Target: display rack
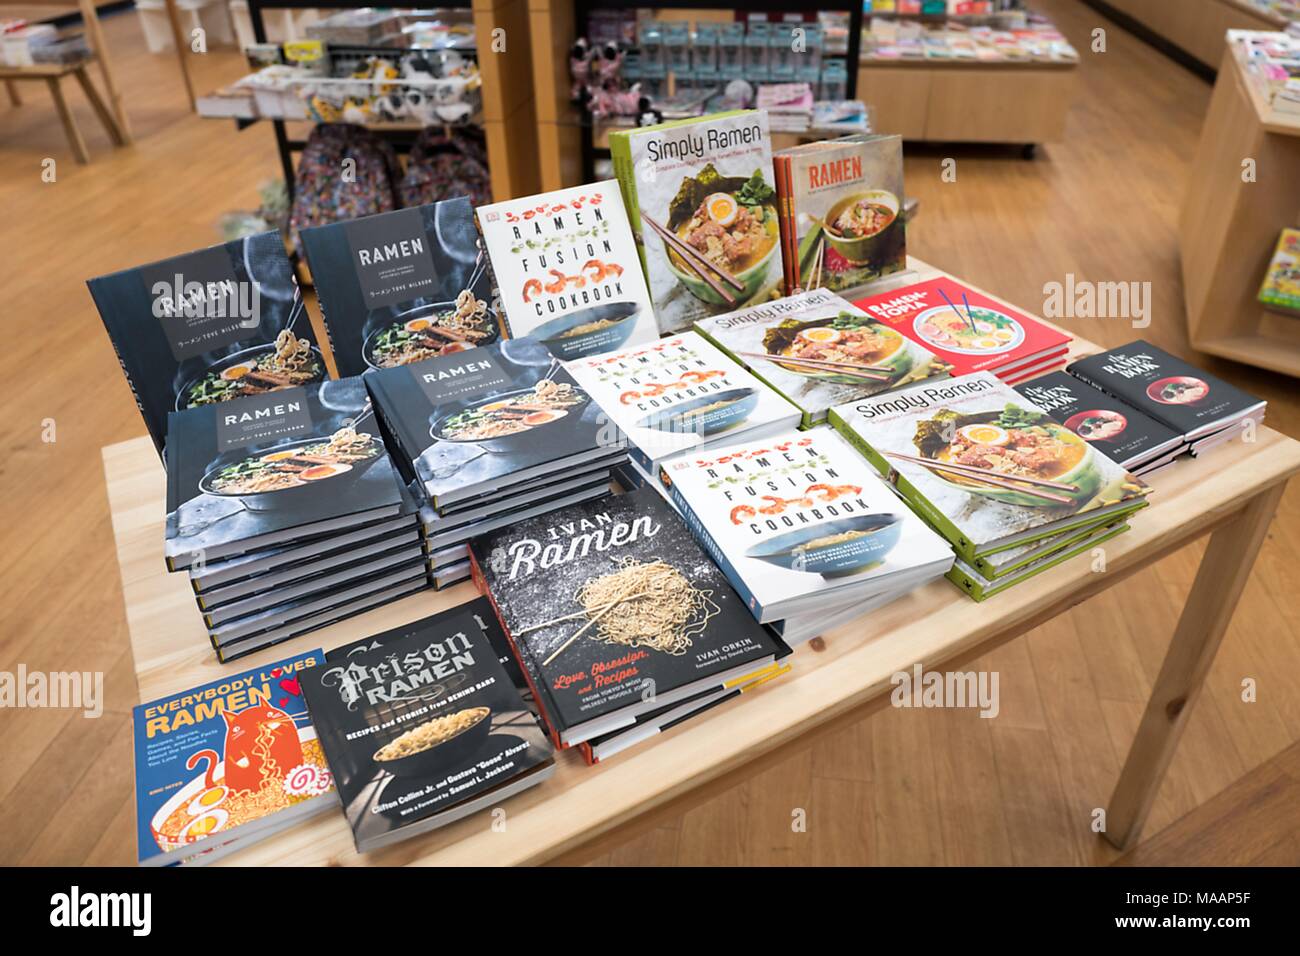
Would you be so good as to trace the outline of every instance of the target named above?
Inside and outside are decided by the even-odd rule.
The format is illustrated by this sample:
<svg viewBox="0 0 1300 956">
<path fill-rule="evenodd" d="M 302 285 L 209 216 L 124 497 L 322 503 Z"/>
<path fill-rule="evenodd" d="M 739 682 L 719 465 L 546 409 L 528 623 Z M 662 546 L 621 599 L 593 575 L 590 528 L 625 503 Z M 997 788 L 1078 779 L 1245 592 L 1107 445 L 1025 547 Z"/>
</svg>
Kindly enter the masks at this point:
<svg viewBox="0 0 1300 956">
<path fill-rule="evenodd" d="M 1263 30 L 1285 30 L 1287 22 L 1284 18 L 1237 0 L 1085 0 L 1088 4 L 1195 72 L 1212 78 L 1223 51 L 1225 32 L 1230 29 Z"/>
</svg>

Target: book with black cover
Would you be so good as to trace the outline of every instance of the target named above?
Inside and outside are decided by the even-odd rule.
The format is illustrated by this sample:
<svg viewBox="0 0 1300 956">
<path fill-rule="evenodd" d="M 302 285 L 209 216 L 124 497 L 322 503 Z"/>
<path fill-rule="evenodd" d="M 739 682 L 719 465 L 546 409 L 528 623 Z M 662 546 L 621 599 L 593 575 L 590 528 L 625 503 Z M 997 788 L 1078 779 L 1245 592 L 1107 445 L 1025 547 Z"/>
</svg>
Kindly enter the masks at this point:
<svg viewBox="0 0 1300 956">
<path fill-rule="evenodd" d="M 167 511 L 164 552 L 170 570 L 187 567 L 194 562 L 279 545 L 295 539 L 396 516 L 406 507 L 398 476 L 377 431 L 361 378 L 351 378 L 286 389 L 172 413 L 169 420 Z"/>
<path fill-rule="evenodd" d="M 1068 367 L 1071 374 L 1117 397 L 1179 433 L 1190 443 L 1247 418 L 1262 420 L 1265 402 L 1141 339 L 1126 345 L 1078 360 Z"/>
<path fill-rule="evenodd" d="M 533 686 L 543 716 L 557 744 L 567 747 L 633 723 L 638 714 L 681 700 L 710 687 L 722 687 L 773 662 L 787 648 L 758 623 L 679 518 L 656 492 L 647 489 L 564 508 L 475 539 L 470 548 L 476 583 L 491 600 Z"/>
<path fill-rule="evenodd" d="M 621 460 L 625 443 L 617 428 L 540 342 L 525 337 L 397 368 L 370 371 L 364 377 L 375 399 L 385 429 L 402 451 L 400 465 L 407 480 L 417 482 L 438 510 L 462 500 L 565 470 L 582 470 L 579 466 L 615 452 Z"/>
<path fill-rule="evenodd" d="M 473 612 L 468 610 L 424 620 L 335 649 L 324 664 L 304 671 L 299 678 L 359 852 L 375 849 L 444 825 L 545 779 L 554 768 L 553 753 L 535 717 L 528 711 Z"/>
<path fill-rule="evenodd" d="M 1017 391 L 1080 437 L 1099 448 L 1112 460 L 1132 471 L 1181 447 L 1183 443 L 1181 434 L 1162 424 L 1130 405 L 1065 372 L 1057 371 L 1031 380 L 1016 387 Z"/>
<path fill-rule="evenodd" d="M 86 281 L 156 449 L 164 451 L 168 413 L 325 379 L 327 371 L 279 232 L 265 232 Z"/>
<path fill-rule="evenodd" d="M 494 342 L 501 336 L 501 320 L 490 270 L 468 198 L 457 197 L 426 205 L 303 229 L 301 235 L 340 376 L 357 375 L 370 368 L 389 368 Z"/>
</svg>

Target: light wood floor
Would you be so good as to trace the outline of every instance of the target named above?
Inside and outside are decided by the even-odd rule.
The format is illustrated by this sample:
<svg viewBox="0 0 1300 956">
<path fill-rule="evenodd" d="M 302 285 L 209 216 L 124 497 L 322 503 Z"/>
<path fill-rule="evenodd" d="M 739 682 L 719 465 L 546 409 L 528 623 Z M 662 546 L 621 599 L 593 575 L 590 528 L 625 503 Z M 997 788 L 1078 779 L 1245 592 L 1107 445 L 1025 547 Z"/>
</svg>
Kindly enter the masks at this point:
<svg viewBox="0 0 1300 956">
<path fill-rule="evenodd" d="M 132 15 L 106 19 L 138 143 L 114 152 L 84 102 L 75 107 L 95 160 L 88 168 L 74 164 L 44 90 L 30 85 L 23 108 L 0 107 L 0 281 L 4 290 L 0 483 L 0 669 L 104 671 L 107 713 L 98 721 L 60 710 L 0 711 L 0 863 L 131 863 L 134 844 L 129 710 L 137 700 L 99 456 L 100 446 L 141 434 L 141 424 L 82 280 L 214 242 L 221 212 L 256 206 L 256 185 L 279 170 L 269 128 L 247 130 L 187 115 L 173 58 L 147 55 Z M 1091 831 L 1092 811 L 1105 804 L 1200 557 L 1197 545 L 972 665 L 1000 672 L 1002 714 L 989 721 L 963 711 L 888 710 L 604 857 L 602 863 L 1096 864 L 1117 858 Z M 1111 24 L 1107 54 L 1083 56 L 1083 93 L 1069 120 L 1067 145 L 1046 148 L 1034 163 L 989 150 L 908 150 L 907 186 L 923 205 L 911 237 L 914 253 L 1032 310 L 1041 309 L 1043 283 L 1066 279 L 1151 281 L 1155 319 L 1145 336 L 1189 357 L 1184 331 L 1174 223 L 1210 88 Z M 1300 486 L 1290 488 L 1150 819 L 1136 862 L 1299 862 L 1293 798 L 1278 795 L 1295 778 L 1300 722 Z M 1203 358 L 1204 365 L 1270 400 L 1270 425 L 1300 436 L 1300 402 L 1295 381 Z M 1071 0 L 1037 0 L 1084 51 L 1098 15 Z M 200 90 L 240 74 L 237 56 L 195 57 Z M 1136 335 L 1118 319 L 1076 324 L 1078 333 L 1114 346 Z M 43 158 L 58 160 L 58 183 L 40 182 Z M 957 183 L 940 181 L 940 162 L 957 157 Z M 1244 678 L 1258 682 L 1258 701 L 1241 701 Z M 41 442 L 42 422 L 53 418 L 58 441 Z M 805 833 L 791 827 L 798 810 L 806 820 Z"/>
</svg>

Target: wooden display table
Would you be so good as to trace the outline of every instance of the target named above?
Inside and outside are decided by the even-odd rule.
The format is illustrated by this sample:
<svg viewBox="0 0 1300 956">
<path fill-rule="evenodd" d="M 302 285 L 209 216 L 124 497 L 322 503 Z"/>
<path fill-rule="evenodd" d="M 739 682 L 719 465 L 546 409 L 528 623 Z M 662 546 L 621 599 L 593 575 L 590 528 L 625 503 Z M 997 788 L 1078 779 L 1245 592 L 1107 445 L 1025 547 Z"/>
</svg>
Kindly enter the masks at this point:
<svg viewBox="0 0 1300 956">
<path fill-rule="evenodd" d="M 1206 69 L 1212 69 L 1220 62 L 1225 32 L 1229 29 L 1239 29 L 1272 31 L 1286 29 L 1286 19 L 1237 0 L 1087 0 L 1091 5 L 1116 17 L 1124 25 L 1125 20 L 1149 34 L 1151 39 L 1162 41 L 1194 60 Z"/>
<path fill-rule="evenodd" d="M 525 864 L 588 858 L 728 787 L 887 704 L 895 672 L 960 666 L 1098 593 L 1209 531 L 1213 534 L 1110 803 L 1106 838 L 1121 848 L 1135 842 L 1238 600 L 1287 479 L 1300 469 L 1300 444 L 1263 427 L 1254 442 L 1200 461 L 1184 460 L 1154 477 L 1152 505 L 1136 516 L 1131 530 L 1106 545 L 1107 571 L 1095 574 L 1090 555 L 1076 557 L 983 604 L 974 603 L 946 581 L 935 582 L 795 652 L 792 673 L 594 768 L 572 751 L 560 753 L 555 777 L 505 803 L 507 826 L 495 829 L 487 812 L 375 853 L 357 855 L 343 814 L 329 812 L 230 856 L 234 864 Z M 164 476 L 151 443 L 143 438 L 104 448 L 109 498 L 141 699 L 149 700 L 314 647 L 330 647 L 406 623 L 469 599 L 476 593 L 468 582 L 440 593 L 430 591 L 264 651 L 227 668 L 214 661 L 185 575 L 165 573 L 162 559 Z M 913 260 L 922 280 L 941 273 Z M 1074 354 L 1096 351 L 1091 343 L 1075 340 Z"/>
<path fill-rule="evenodd" d="M 1300 320 L 1266 310 L 1256 297 L 1282 228 L 1300 223 L 1300 117 L 1276 113 L 1244 73 L 1231 46 L 1223 58 L 1195 157 L 1179 224 L 1180 251 L 1190 340 L 1195 349 L 1300 377 Z M 1256 161 L 1255 181 L 1243 181 L 1243 160 Z"/>
</svg>

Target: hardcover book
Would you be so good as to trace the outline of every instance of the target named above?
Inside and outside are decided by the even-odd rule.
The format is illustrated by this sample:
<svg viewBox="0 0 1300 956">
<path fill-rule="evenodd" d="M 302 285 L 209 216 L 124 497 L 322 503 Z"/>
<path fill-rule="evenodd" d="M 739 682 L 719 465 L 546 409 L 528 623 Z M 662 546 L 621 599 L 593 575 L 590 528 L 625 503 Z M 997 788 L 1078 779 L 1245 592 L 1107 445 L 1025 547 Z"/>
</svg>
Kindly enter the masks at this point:
<svg viewBox="0 0 1300 956">
<path fill-rule="evenodd" d="M 1123 467 L 1136 471 L 1142 466 L 1182 447 L 1182 435 L 1133 407 L 1065 372 L 1055 372 L 1018 385 L 1017 391 L 1080 437 L 1094 445 Z"/>
<path fill-rule="evenodd" d="M 209 862 L 218 855 L 210 850 L 239 847 L 334 806 L 332 778 L 299 686 L 300 672 L 323 661 L 322 651 L 312 650 L 260 668 L 222 676 L 219 680 L 133 707 L 133 721 L 138 857 L 140 865 L 160 865 L 180 861 Z"/>
<path fill-rule="evenodd" d="M 1056 360 L 1063 361 L 1072 337 L 945 276 L 856 300 L 855 304 L 869 316 L 927 349 L 950 367 L 955 377 L 978 371 L 990 371 L 1006 381 L 1014 381 L 1031 371 L 1046 372 Z"/>
<path fill-rule="evenodd" d="M 918 514 L 947 539 L 963 559 L 970 563 L 983 554 L 1107 519 L 1112 521 L 1143 506 L 1148 489 L 1143 483 L 987 371 L 941 383 L 925 384 L 832 409 L 829 420 L 896 488 Z"/>
<path fill-rule="evenodd" d="M 782 234 L 788 250 L 787 286 L 792 292 L 821 287 L 841 294 L 903 269 L 906 264 L 902 140 L 897 135 L 859 134 L 795 147 L 775 153 Z"/>
<path fill-rule="evenodd" d="M 1257 297 L 1261 303 L 1284 314 L 1293 316 L 1300 313 L 1300 229 L 1284 228 L 1281 233 Z"/>
<path fill-rule="evenodd" d="M 596 357 L 576 360 L 565 365 L 569 372 L 628 438 L 629 452 L 649 475 L 656 475 L 661 461 L 683 452 L 785 429 L 799 423 L 801 411 L 696 332 L 690 332 Z"/>
<path fill-rule="evenodd" d="M 782 285 L 784 273 L 767 115 L 762 110 L 728 112 L 610 133 L 611 155 L 632 229 L 638 240 L 659 329 L 664 334 L 683 331 L 701 317 L 728 312 L 765 299 Z"/>
<path fill-rule="evenodd" d="M 156 448 L 163 452 L 169 413 L 309 384 L 326 378 L 326 368 L 279 232 L 267 232 L 89 280 L 87 284 Z"/>
<path fill-rule="evenodd" d="M 468 198 L 458 197 L 427 205 L 303 229 L 301 235 L 340 376 L 360 375 L 368 369 L 393 367 L 496 342 L 500 335 L 500 318 L 488 263 Z"/>
<path fill-rule="evenodd" d="M 767 623 L 887 592 L 901 593 L 945 573 L 952 564 L 952 549 L 898 499 L 857 451 L 829 427 L 778 434 L 766 440 L 726 446 L 671 460 L 663 472 L 685 521 L 734 586 L 757 621 Z"/>
<path fill-rule="evenodd" d="M 408 479 L 420 483 L 437 509 L 474 496 L 532 480 L 586 463 L 595 469 L 597 459 L 625 457 L 623 440 L 601 409 L 537 339 L 525 338 L 508 340 L 470 352 L 429 359 L 405 367 L 367 372 L 366 378 L 387 429 L 402 450 L 402 466 Z"/>
<path fill-rule="evenodd" d="M 650 489 L 561 509 L 472 540 L 470 553 L 476 580 L 497 613 L 531 683 L 542 714 L 557 744 L 567 747 L 632 724 L 637 715 L 739 679 L 773 662 L 786 649 L 754 618 L 672 509 Z"/>
<path fill-rule="evenodd" d="M 800 409 L 805 427 L 824 421 L 829 408 L 918 381 L 945 377 L 950 369 L 927 349 L 884 322 L 869 316 L 856 306 L 826 290 L 817 289 L 698 322 L 696 329 Z"/>
<path fill-rule="evenodd" d="M 167 457 L 167 507 L 164 553 L 170 571 L 196 563 L 283 544 L 289 541 L 394 517 L 410 506 L 379 433 L 361 379 L 352 377 L 246 397 L 172 413 L 169 420 L 169 449 Z"/>
<path fill-rule="evenodd" d="M 1266 406 L 1265 402 L 1143 340 L 1137 340 L 1129 344 L 1076 361 L 1068 367 L 1071 374 L 1139 409 L 1180 434 L 1188 441 L 1195 441 L 1246 419 L 1262 420 Z"/>
<path fill-rule="evenodd" d="M 1092 549 L 1128 530 L 1129 526 L 1122 521 L 1114 524 L 1103 524 L 1092 529 L 1085 535 L 1074 539 L 1070 545 L 1053 549 L 1035 560 L 1020 566 L 995 579 L 988 578 L 959 557 L 946 577 L 977 601 L 983 601 L 1001 592 L 1069 559 Z"/>
<path fill-rule="evenodd" d="M 302 672 L 301 681 L 359 853 L 369 851 L 444 825 L 543 781 L 554 769 L 553 753 L 535 718 L 526 707 L 473 612 L 466 610 L 427 619 L 337 648 L 324 663 Z"/>
<path fill-rule="evenodd" d="M 573 360 L 655 340 L 658 330 L 639 256 L 616 180 L 609 180 L 478 207 L 478 221 L 500 291 L 506 325 L 512 337 L 532 336 L 542 341 L 558 359 Z"/>
</svg>

